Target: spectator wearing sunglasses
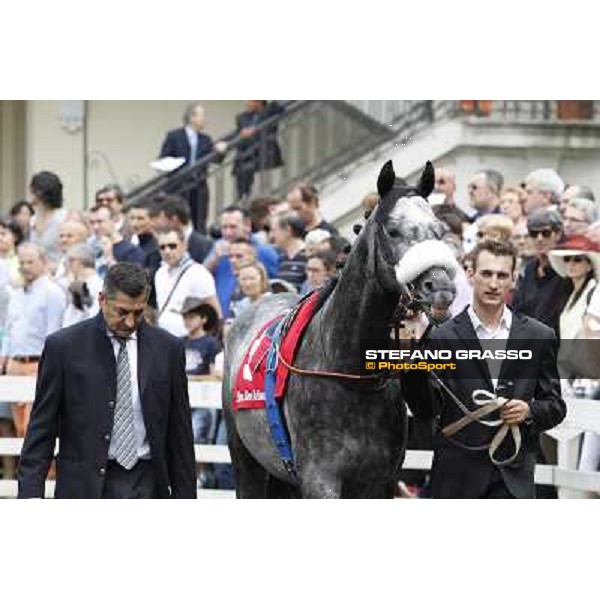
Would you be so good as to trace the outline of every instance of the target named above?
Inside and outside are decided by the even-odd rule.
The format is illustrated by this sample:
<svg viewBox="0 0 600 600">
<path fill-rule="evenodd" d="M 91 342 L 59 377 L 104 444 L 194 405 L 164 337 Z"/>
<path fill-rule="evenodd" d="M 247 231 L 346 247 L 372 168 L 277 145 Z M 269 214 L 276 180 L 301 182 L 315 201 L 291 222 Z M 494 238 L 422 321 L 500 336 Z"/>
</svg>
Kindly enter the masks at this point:
<svg viewBox="0 0 600 600">
<path fill-rule="evenodd" d="M 187 333 L 181 312 L 183 304 L 186 298 L 191 297 L 197 298 L 213 307 L 220 317 L 221 313 L 216 294 L 214 278 L 204 266 L 192 260 L 188 253 L 183 232 L 178 229 L 171 227 L 159 231 L 157 235 L 159 250 L 163 261 L 155 276 L 155 286 L 158 312 L 157 317 L 158 326 L 179 337 L 184 337 Z"/>
<path fill-rule="evenodd" d="M 562 236 L 563 226 L 559 212 L 550 208 L 540 209 L 529 216 L 527 223 L 528 233 L 533 242 L 534 256 L 526 266 L 516 285 L 516 289 L 513 301 L 513 310 L 534 318 L 553 328 L 558 336 L 559 332 L 559 318 L 568 296 L 568 289 L 565 281 L 552 267 L 549 261 L 549 254 L 558 244 Z"/>
<path fill-rule="evenodd" d="M 550 263 L 555 272 L 567 280 L 570 293 L 564 308 L 560 316 L 560 329 L 561 339 L 576 339 L 582 331 L 583 323 L 583 318 L 593 291 L 600 277 L 600 247 L 581 234 L 569 237 L 550 252 L 549 257 Z"/>
<path fill-rule="evenodd" d="M 529 236 L 533 243 L 534 254 L 532 259 L 528 262 L 517 282 L 512 304 L 512 310 L 534 318 L 554 329 L 556 336 L 560 339 L 560 316 L 570 294 L 568 282 L 555 271 L 549 261 L 549 255 L 562 239 L 563 225 L 559 211 L 552 207 L 539 209 L 528 215 L 527 226 Z M 541 434 L 538 461 L 542 464 L 556 464 L 556 442 L 548 436 Z M 542 498 L 557 498 L 556 488 L 550 486 L 536 486 L 536 496 Z"/>
<path fill-rule="evenodd" d="M 563 342 L 559 351 L 559 365 L 563 395 L 566 400 L 579 397 L 598 397 L 598 381 L 584 378 L 579 366 L 576 344 L 582 343 L 579 338 L 586 336 L 584 317 L 590 310 L 600 276 L 600 247 L 583 235 L 573 235 L 550 252 L 550 262 L 556 272 L 566 278 L 571 292 L 560 317 L 560 334 Z M 596 471 L 600 465 L 600 436 L 591 432 L 586 432 L 583 439 L 579 463 L 579 470 Z M 586 497 L 573 492 L 569 497 Z M 564 342 L 571 339 L 574 342 Z"/>
</svg>

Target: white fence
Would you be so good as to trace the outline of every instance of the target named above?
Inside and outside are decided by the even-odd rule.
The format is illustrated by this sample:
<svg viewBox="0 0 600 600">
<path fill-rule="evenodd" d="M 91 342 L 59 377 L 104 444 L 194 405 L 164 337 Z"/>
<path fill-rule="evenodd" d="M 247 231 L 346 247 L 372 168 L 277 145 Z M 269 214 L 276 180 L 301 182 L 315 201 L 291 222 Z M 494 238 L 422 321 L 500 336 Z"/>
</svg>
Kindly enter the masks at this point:
<svg viewBox="0 0 600 600">
<path fill-rule="evenodd" d="M 600 434 L 600 402 L 592 400 L 573 400 L 568 403 L 568 412 L 565 421 L 561 425 L 547 433 L 558 441 L 558 462 L 556 466 L 537 464 L 535 474 L 536 483 L 554 485 L 559 488 L 559 498 L 581 497 L 583 492 L 594 492 L 600 494 L 600 472 L 581 472 L 576 469 L 581 435 L 587 430 Z M 1 376 L 0 381 L 0 402 L 30 402 L 35 394 L 35 377 Z M 189 395 L 192 408 L 221 408 L 221 382 L 189 381 Z M 197 463 L 230 463 L 230 458 L 227 446 L 203 445 L 195 445 L 195 452 Z M 431 466 L 432 451 L 408 451 L 403 468 L 428 470 Z M 0 438 L 0 456 L 6 455 L 19 456 L 23 440 L 18 438 Z M 0 481 L 0 498 L 14 498 L 17 494 L 17 482 L 13 480 Z M 219 498 L 231 498 L 235 495 L 229 491 L 201 489 L 198 494 L 200 499 Z M 55 483 L 49 481 L 46 485 L 46 495 L 52 496 Z"/>
</svg>

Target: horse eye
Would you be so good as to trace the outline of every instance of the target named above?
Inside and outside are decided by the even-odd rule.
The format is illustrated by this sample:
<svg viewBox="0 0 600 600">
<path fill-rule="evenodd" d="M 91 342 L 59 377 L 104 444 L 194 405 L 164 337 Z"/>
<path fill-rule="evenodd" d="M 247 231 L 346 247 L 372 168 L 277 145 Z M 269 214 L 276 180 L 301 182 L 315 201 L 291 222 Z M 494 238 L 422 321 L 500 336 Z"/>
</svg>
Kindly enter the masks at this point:
<svg viewBox="0 0 600 600">
<path fill-rule="evenodd" d="M 399 229 L 394 227 L 395 228 L 391 228 L 388 230 L 388 234 L 393 238 L 399 238 L 401 235 L 401 233 Z"/>
</svg>

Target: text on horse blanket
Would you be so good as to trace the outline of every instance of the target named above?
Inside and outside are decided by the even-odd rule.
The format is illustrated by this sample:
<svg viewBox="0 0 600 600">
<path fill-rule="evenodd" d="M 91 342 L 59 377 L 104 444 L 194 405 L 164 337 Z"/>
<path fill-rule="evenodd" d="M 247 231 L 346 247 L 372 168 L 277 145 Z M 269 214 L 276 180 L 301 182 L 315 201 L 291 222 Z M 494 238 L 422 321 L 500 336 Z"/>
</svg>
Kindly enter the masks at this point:
<svg viewBox="0 0 600 600">
<path fill-rule="evenodd" d="M 284 317 L 276 317 L 261 328 L 252 341 L 239 369 L 234 386 L 232 407 L 234 411 L 245 409 L 260 408 L 265 408 L 265 388 L 266 360 L 271 344 L 271 335 L 278 323 Z M 287 364 L 292 364 L 303 333 L 313 316 L 318 299 L 318 293 L 313 293 L 304 301 L 280 344 L 280 354 Z M 289 370 L 280 359 L 277 364 L 276 374 L 275 397 L 280 403 L 284 396 L 289 375 Z"/>
</svg>

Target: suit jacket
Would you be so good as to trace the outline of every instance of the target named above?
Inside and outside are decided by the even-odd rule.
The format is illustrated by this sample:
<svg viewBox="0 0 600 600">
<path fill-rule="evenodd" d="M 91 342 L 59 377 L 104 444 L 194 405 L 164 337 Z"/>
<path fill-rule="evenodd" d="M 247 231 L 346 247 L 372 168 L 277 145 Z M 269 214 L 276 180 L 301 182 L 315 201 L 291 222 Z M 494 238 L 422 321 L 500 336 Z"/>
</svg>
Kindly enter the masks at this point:
<svg viewBox="0 0 600 600">
<path fill-rule="evenodd" d="M 161 148 L 160 157 L 172 156 L 173 157 L 183 157 L 186 161 L 183 166 L 190 165 L 190 159 L 191 149 L 186 131 L 183 127 L 168 132 Z M 214 145 L 211 137 L 202 133 L 197 133 L 198 141 L 194 160 L 198 160 L 214 151 Z"/>
<path fill-rule="evenodd" d="M 510 492 L 517 498 L 535 498 L 534 475 L 538 434 L 559 424 L 566 416 L 566 405 L 561 397 L 560 384 L 556 361 L 558 343 L 552 329 L 525 315 L 514 313 L 506 350 L 532 350 L 532 360 L 504 359 L 499 366 L 497 391 L 506 397 L 518 398 L 529 403 L 533 423 L 520 425 L 522 437 L 521 451 L 514 462 L 500 469 L 504 481 Z M 469 451 L 455 445 L 440 432 L 443 427 L 461 418 L 463 414 L 446 392 L 432 382 L 432 378 L 413 370 L 404 375 L 405 394 L 411 396 L 410 406 L 417 417 L 435 417 L 438 430 L 434 439 L 434 457 L 431 483 L 433 497 L 448 498 L 476 498 L 481 496 L 496 468 L 491 461 L 487 451 Z M 472 401 L 473 390 L 483 389 L 493 392 L 492 376 L 484 359 L 456 360 L 457 370 L 453 372 L 438 371 L 438 375 L 470 411 L 479 407 Z M 425 348 L 451 350 L 453 357 L 456 350 L 482 350 L 482 346 L 474 330 L 467 309 L 434 330 Z M 472 422 L 451 439 L 469 446 L 488 445 L 497 430 Z M 495 455 L 499 459 L 508 458 L 514 451 L 512 436 L 508 435 Z M 483 349 L 492 349 L 494 342 L 486 342 Z M 485 418 L 491 420 L 499 417 L 497 412 Z"/>
<path fill-rule="evenodd" d="M 260 133 L 239 142 L 235 159 L 233 172 L 247 171 L 254 172 L 275 168 L 283 165 L 282 153 L 277 138 L 277 123 L 269 126 Z M 236 136 L 243 129 L 249 127 L 258 127 L 265 121 L 283 112 L 282 107 L 274 101 L 266 104 L 262 111 L 255 113 L 248 111 L 236 115 Z"/>
<path fill-rule="evenodd" d="M 187 241 L 190 257 L 195 261 L 202 264 L 212 249 L 213 241 L 209 236 L 202 234 L 196 231 L 192 231 Z"/>
<path fill-rule="evenodd" d="M 54 453 L 55 441 L 59 437 L 60 448 L 56 463 L 56 481 L 55 498 L 100 498 L 102 494 L 116 399 L 116 363 L 111 342 L 107 335 L 104 318 L 100 312 L 97 316 L 55 333 L 47 338 L 40 363 L 34 404 L 20 460 L 19 473 L 19 498 L 43 497 L 45 479 Z M 159 498 L 196 498 L 195 462 L 184 353 L 182 342 L 165 331 L 143 323 L 138 330 L 138 382 L 143 414 Z"/>
</svg>

